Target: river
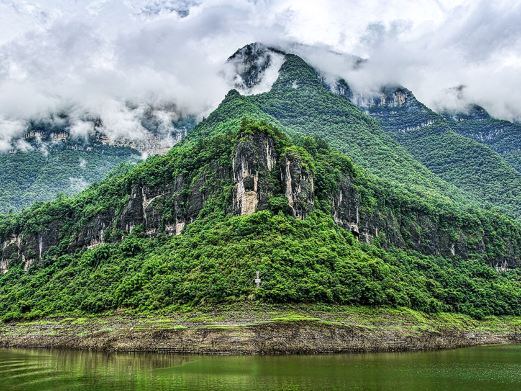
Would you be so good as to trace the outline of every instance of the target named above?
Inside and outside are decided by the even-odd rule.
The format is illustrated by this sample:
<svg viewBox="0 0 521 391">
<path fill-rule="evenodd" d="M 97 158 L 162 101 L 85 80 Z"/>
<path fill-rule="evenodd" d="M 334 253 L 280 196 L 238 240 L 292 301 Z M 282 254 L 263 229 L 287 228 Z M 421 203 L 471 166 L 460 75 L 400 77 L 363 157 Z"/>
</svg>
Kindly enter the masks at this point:
<svg viewBox="0 0 521 391">
<path fill-rule="evenodd" d="M 440 390 L 476 391 L 481 390 L 521 390 L 521 345 L 500 345 L 431 352 L 356 354 L 304 356 L 193 356 L 158 354 L 116 354 L 70 351 L 0 349 L 0 391 L 20 390 L 51 391 L 66 390 L 98 391 L 129 390 L 287 390 Z"/>
</svg>

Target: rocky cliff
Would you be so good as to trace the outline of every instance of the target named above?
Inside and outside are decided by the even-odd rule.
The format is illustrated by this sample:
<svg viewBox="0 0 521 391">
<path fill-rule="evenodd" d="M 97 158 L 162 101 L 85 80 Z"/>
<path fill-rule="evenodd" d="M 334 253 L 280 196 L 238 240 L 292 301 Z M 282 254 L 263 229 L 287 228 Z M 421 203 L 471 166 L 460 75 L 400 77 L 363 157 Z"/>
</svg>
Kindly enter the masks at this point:
<svg viewBox="0 0 521 391">
<path fill-rule="evenodd" d="M 227 206 L 227 211 L 239 215 L 246 215 L 268 208 L 269 200 L 276 194 L 283 192 L 292 215 L 302 218 L 313 208 L 313 174 L 302 166 L 297 156 L 277 152 L 274 138 L 262 133 L 241 135 L 234 148 L 230 165 L 223 165 L 215 161 L 210 162 L 195 173 L 180 174 L 152 184 L 139 180 L 128 184 L 128 194 L 122 197 L 127 201 L 119 207 L 111 205 L 80 222 L 76 222 L 76 214 L 73 210 L 63 211 L 54 216 L 47 216 L 47 221 L 38 231 L 23 225 L 9 228 L 2 236 L 0 272 L 6 272 L 12 262 L 22 262 L 26 271 L 33 263 L 43 261 L 48 250 L 59 246 L 68 252 L 95 247 L 107 241 L 113 241 L 130 232 L 136 227 L 142 227 L 146 235 L 181 234 L 185 226 L 196 219 L 208 199 L 219 195 L 221 188 L 215 183 L 228 183 L 233 185 L 232 199 Z"/>
<path fill-rule="evenodd" d="M 268 47 L 260 43 L 253 43 L 238 50 L 231 56 L 227 60 L 226 67 L 227 75 L 232 85 L 243 94 L 248 94 L 259 93 L 269 91 L 272 84 L 276 81 L 280 67 L 284 61 L 284 53 L 276 49 Z"/>
<path fill-rule="evenodd" d="M 248 215 L 266 209 L 288 213 L 297 218 L 304 218 L 317 207 L 328 210 L 336 223 L 346 228 L 362 241 L 369 242 L 377 237 L 382 245 L 409 248 L 428 254 L 468 257 L 486 250 L 488 245 L 495 240 L 494 234 L 464 221 L 453 220 L 454 216 L 422 208 L 421 205 L 393 203 L 392 197 L 381 190 L 372 189 L 347 168 L 340 172 L 334 191 L 326 190 L 316 182 L 323 182 L 303 150 L 291 145 L 287 139 L 271 130 L 242 131 L 228 144 L 219 141 L 218 155 L 210 155 L 200 167 L 190 166 L 190 170 L 164 165 L 159 161 L 151 166 L 151 171 L 118 183 L 114 203 L 108 203 L 91 213 L 84 213 L 91 208 L 88 202 L 79 207 L 65 208 L 58 207 L 44 212 L 36 212 L 38 223 L 23 220 L 7 226 L 1 233 L 0 272 L 6 272 L 13 263 L 21 262 L 26 270 L 36 263 L 45 261 L 48 254 L 69 253 L 97 246 L 105 242 L 116 241 L 139 227 L 148 236 L 183 234 L 184 229 L 197 218 L 208 203 L 223 198 L 225 212 L 237 215 Z M 521 246 L 520 235 L 511 235 L 505 238 L 504 252 L 495 259 L 490 259 L 491 263 L 514 265 L 518 263 Z M 206 143 L 200 143 L 199 148 L 204 150 Z M 93 200 L 104 195 L 98 193 Z M 227 196 L 225 188 L 231 189 Z"/>
<path fill-rule="evenodd" d="M 365 94 L 353 92 L 348 84 L 345 80 L 341 79 L 336 82 L 336 85 L 331 88 L 334 93 L 345 97 L 368 114 L 377 119 L 383 128 L 388 131 L 402 133 L 416 130 L 433 125 L 437 122 L 442 122 L 440 117 L 435 113 L 416 99 L 412 92 L 406 88 L 401 86 L 388 86 L 382 87 L 376 94 Z"/>
</svg>

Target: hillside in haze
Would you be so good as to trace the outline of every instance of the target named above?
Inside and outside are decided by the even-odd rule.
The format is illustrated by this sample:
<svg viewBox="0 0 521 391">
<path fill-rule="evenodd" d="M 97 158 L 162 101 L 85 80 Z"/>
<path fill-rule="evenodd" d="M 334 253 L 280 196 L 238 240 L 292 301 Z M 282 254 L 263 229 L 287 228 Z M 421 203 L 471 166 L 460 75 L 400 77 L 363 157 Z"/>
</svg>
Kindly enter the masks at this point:
<svg viewBox="0 0 521 391">
<path fill-rule="evenodd" d="M 59 195 L 69 195 L 76 194 L 90 185 L 103 179 L 111 172 L 124 169 L 124 164 L 134 164 L 149 155 L 165 153 L 174 144 L 184 137 L 188 131 L 195 126 L 195 118 L 180 118 L 162 123 L 162 119 L 151 109 L 144 112 L 140 118 L 143 134 L 138 138 L 109 138 L 100 119 L 90 119 L 82 122 L 88 130 L 81 134 L 77 134 L 77 130 L 67 114 L 50 115 L 46 118 L 28 121 L 21 135 L 12 141 L 9 149 L 0 153 L 0 184 L 0 213 L 14 212 L 30 206 L 36 202 L 52 200 Z"/>
</svg>

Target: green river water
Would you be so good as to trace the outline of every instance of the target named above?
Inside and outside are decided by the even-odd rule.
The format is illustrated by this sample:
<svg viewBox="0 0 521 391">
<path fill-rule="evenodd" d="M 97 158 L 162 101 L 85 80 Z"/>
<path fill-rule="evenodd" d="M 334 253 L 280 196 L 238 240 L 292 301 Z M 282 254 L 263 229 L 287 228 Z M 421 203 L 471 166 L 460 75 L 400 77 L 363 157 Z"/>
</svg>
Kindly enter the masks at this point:
<svg viewBox="0 0 521 391">
<path fill-rule="evenodd" d="M 521 390 L 521 345 L 491 346 L 432 352 L 325 355 L 309 356 L 190 356 L 159 354 L 112 354 L 65 351 L 0 349 L 0 391 L 21 390 L 51 391 L 66 390 L 98 391 L 113 390 L 329 390 L 460 390 Z"/>
</svg>

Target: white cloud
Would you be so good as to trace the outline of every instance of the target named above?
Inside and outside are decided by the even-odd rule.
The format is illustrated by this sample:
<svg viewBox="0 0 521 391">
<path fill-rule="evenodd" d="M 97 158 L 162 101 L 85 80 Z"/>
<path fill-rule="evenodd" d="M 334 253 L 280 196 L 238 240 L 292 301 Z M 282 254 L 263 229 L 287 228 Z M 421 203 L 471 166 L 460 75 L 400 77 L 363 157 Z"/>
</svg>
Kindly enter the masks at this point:
<svg viewBox="0 0 521 391">
<path fill-rule="evenodd" d="M 69 177 L 69 188 L 72 193 L 78 193 L 87 188 L 89 184 L 84 178 L 80 177 Z"/>
<path fill-rule="evenodd" d="M 480 103 L 497 117 L 508 119 L 521 119 L 521 23 L 521 1 L 479 1 L 462 1 L 457 6 L 440 3 L 439 7 L 426 7 L 427 13 L 418 12 L 419 18 L 411 18 L 410 7 L 399 7 L 400 1 L 382 3 L 385 18 L 365 18 L 365 31 L 359 31 L 357 42 L 351 45 L 330 42 L 331 48 L 356 54 L 369 59 L 363 66 L 353 69 L 342 64 L 340 58 L 314 53 L 302 53 L 309 61 L 327 72 L 343 75 L 358 91 L 369 92 L 374 91 L 384 84 L 400 84 L 410 88 L 421 101 L 436 109 L 459 108 L 468 103 Z M 462 101 L 447 93 L 460 84 L 466 86 Z M 393 12 L 388 9 L 390 3 L 396 10 L 403 9 L 403 18 L 392 18 Z M 427 16 L 432 11 L 432 18 Z"/>
<path fill-rule="evenodd" d="M 454 101 L 446 98 L 447 88 L 465 84 L 465 99 L 476 101 L 502 118 L 521 118 L 521 5 L 520 1 L 422 0 L 412 2 L 405 0 L 326 0 L 319 2 L 300 0 L 89 0 L 72 2 L 68 0 L 0 0 L 0 149 L 9 149 L 9 139 L 18 134 L 27 118 L 45 116 L 58 110 L 66 110 L 72 113 L 74 135 L 81 136 L 93 129 L 83 121 L 85 114 L 100 116 L 110 139 L 141 138 L 146 132 L 138 117 L 149 104 L 159 108 L 174 105 L 179 113 L 205 115 L 217 105 L 230 87 L 229 80 L 222 77 L 224 61 L 238 48 L 250 42 L 259 41 L 296 51 L 328 74 L 342 74 L 358 89 L 373 89 L 385 83 L 402 83 L 429 105 L 440 107 Z M 353 58 L 346 53 L 371 59 L 363 67 L 353 70 Z M 158 118 L 169 124 L 168 111 L 159 109 Z M 268 89 L 272 79 L 267 78 L 261 90 Z M 268 76 L 277 77 L 273 67 Z"/>
<path fill-rule="evenodd" d="M 70 128 L 70 133 L 72 137 L 76 138 L 80 138 L 87 139 L 89 135 L 93 133 L 94 129 L 94 125 L 93 122 L 88 121 L 84 121 L 80 119 L 76 120 L 75 120 Z"/>
<path fill-rule="evenodd" d="M 11 140 L 16 137 L 21 135 L 25 129 L 25 125 L 22 121 L 10 120 L 4 119 L 0 114 L 0 153 L 8 151 L 12 149 Z"/>
</svg>

